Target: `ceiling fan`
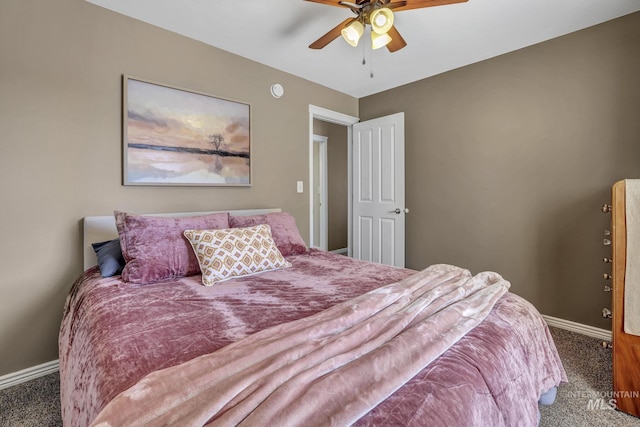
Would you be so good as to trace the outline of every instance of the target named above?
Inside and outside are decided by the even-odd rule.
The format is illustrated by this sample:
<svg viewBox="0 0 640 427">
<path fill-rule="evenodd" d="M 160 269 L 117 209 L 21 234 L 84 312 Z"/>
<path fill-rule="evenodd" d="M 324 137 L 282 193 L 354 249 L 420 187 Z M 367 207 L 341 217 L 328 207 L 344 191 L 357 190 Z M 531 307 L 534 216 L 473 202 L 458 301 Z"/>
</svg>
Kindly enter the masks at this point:
<svg viewBox="0 0 640 427">
<path fill-rule="evenodd" d="M 333 0 L 305 0 L 312 2 L 351 9 L 356 16 L 345 20 L 308 46 L 313 49 L 322 49 L 340 35 L 351 45 L 355 47 L 362 36 L 366 25 L 371 25 L 372 48 L 376 49 L 386 46 L 391 53 L 404 48 L 407 44 L 393 24 L 394 20 L 393 12 L 466 2 L 466 0 L 357 0 L 353 2 Z"/>
</svg>

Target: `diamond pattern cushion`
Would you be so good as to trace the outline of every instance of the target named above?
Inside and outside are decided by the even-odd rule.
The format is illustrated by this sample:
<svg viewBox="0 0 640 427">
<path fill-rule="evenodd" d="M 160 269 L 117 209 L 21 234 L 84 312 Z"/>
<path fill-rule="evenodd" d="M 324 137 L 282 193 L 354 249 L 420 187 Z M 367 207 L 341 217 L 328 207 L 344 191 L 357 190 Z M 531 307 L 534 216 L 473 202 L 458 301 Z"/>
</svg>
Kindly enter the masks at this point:
<svg viewBox="0 0 640 427">
<path fill-rule="evenodd" d="M 270 225 L 262 224 L 253 227 L 213 230 L 187 230 L 183 233 L 189 241 L 198 260 L 202 274 L 202 281 L 205 286 L 211 286 L 226 279 L 251 275 L 262 272 L 292 266 L 284 258 L 278 249 L 271 234 Z"/>
</svg>

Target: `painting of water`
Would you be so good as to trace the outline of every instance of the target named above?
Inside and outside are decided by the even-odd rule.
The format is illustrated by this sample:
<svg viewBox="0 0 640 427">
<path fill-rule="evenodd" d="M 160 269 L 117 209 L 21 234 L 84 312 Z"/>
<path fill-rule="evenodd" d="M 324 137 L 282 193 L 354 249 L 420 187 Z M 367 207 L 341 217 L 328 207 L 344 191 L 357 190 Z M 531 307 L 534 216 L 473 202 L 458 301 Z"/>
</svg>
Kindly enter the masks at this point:
<svg viewBox="0 0 640 427">
<path fill-rule="evenodd" d="M 123 185 L 244 186 L 251 185 L 251 158 L 250 105 L 197 92 L 151 82 L 124 75 L 123 85 Z"/>
</svg>

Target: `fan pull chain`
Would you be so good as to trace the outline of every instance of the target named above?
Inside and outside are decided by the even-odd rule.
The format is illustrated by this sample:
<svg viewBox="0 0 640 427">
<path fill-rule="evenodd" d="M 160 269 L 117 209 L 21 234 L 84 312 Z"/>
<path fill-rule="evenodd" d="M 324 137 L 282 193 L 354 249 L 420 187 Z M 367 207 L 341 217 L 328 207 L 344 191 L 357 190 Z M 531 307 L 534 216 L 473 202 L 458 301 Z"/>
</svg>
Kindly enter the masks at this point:
<svg viewBox="0 0 640 427">
<path fill-rule="evenodd" d="M 371 48 L 369 54 L 370 52 L 369 64 L 370 62 L 370 78 L 374 77 L 373 71 L 372 60 L 372 56 L 373 48 Z M 363 67 L 367 62 L 366 61 L 366 43 L 362 42 L 363 54 L 362 63 Z"/>
</svg>

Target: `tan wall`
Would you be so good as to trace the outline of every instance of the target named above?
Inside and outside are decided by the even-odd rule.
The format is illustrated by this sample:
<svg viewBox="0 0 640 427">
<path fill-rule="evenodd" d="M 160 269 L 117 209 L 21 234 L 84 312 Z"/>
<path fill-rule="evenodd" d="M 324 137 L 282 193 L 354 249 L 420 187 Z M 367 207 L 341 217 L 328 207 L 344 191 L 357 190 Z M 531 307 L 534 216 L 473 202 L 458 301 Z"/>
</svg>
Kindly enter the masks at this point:
<svg viewBox="0 0 640 427">
<path fill-rule="evenodd" d="M 610 200 L 610 186 L 620 178 L 640 178 L 640 12 L 582 31 L 360 100 L 360 116 L 363 120 L 400 111 L 406 114 L 406 173 L 407 205 L 412 211 L 407 217 L 407 266 L 419 269 L 436 262 L 462 265 L 474 271 L 497 270 L 512 282 L 512 290 L 534 303 L 542 313 L 607 329 L 611 322 L 600 317 L 601 307 L 610 307 L 610 294 L 604 293 L 602 274 L 611 270 L 600 261 L 610 250 L 602 246 L 603 230 L 611 219 L 599 211 L 602 203 Z"/>
<path fill-rule="evenodd" d="M 80 0 L 32 0 L 0 2 L 0 233 L 3 243 L 0 248 L 0 375 L 57 359 L 57 337 L 65 297 L 72 282 L 81 272 L 81 217 L 111 213 L 115 208 L 135 212 L 203 210 L 277 206 L 293 213 L 305 239 L 309 234 L 308 193 L 296 194 L 296 180 L 308 181 L 308 104 L 356 116 L 358 107 L 356 99 L 178 35 L 117 14 Z M 121 87 L 122 73 L 252 104 L 252 156 L 254 185 L 250 188 L 125 187 L 121 185 Z M 269 96 L 269 86 L 276 81 L 284 85 L 286 94 L 280 100 Z"/>
<path fill-rule="evenodd" d="M 328 221 L 329 225 L 328 238 L 328 249 L 333 250 L 342 249 L 348 247 L 348 150 L 347 127 L 329 123 L 328 144 L 327 152 L 328 162 L 328 204 L 329 208 Z"/>
<path fill-rule="evenodd" d="M 348 244 L 348 138 L 347 127 L 314 119 L 314 134 L 328 137 L 327 150 L 328 188 L 328 250 L 333 250 L 347 248 Z"/>
</svg>

